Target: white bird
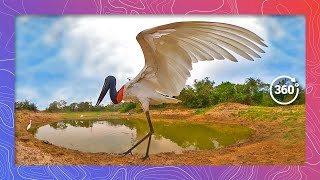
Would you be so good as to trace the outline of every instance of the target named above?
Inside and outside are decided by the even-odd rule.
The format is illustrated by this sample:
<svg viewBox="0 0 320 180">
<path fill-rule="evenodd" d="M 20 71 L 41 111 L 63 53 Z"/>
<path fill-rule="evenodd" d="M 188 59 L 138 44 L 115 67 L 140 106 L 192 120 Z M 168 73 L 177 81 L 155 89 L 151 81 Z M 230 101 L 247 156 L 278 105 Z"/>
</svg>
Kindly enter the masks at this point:
<svg viewBox="0 0 320 180">
<path fill-rule="evenodd" d="M 30 120 L 30 122 L 27 127 L 27 131 L 28 130 L 31 128 L 32 120 Z"/>
<path fill-rule="evenodd" d="M 237 63 L 237 59 L 229 52 L 231 51 L 249 60 L 253 61 L 253 57 L 261 58 L 256 52 L 265 53 L 258 45 L 267 46 L 263 43 L 263 39 L 258 36 L 254 33 L 244 28 L 230 24 L 211 22 L 191 21 L 193 22 L 178 22 L 164 25 L 145 30 L 139 33 L 136 38 L 142 49 L 145 60 L 145 65 L 139 74 L 121 87 L 119 91 L 116 90 L 116 79 L 112 76 L 108 76 L 105 81 L 96 105 L 100 104 L 109 89 L 110 89 L 110 98 L 114 104 L 119 104 L 122 100 L 140 103 L 148 121 L 150 132 L 127 151 L 121 154 L 124 156 L 128 154 L 132 154 L 132 150 L 147 138 L 149 138 L 146 153 L 143 159 L 149 158 L 149 150 L 151 137 L 154 132 L 149 113 L 149 105 L 153 105 L 165 103 L 177 103 L 181 101 L 173 97 L 178 96 L 184 87 L 192 69 L 192 63 L 216 59 L 221 60 L 226 58 Z"/>
<path fill-rule="evenodd" d="M 84 115 L 80 115 L 81 118 L 85 116 Z"/>
</svg>

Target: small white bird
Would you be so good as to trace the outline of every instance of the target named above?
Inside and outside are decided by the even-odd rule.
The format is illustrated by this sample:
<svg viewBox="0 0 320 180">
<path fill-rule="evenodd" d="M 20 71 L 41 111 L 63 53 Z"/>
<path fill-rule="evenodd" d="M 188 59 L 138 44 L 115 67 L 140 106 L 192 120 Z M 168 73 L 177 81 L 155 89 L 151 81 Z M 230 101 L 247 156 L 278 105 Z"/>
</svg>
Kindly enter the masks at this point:
<svg viewBox="0 0 320 180">
<path fill-rule="evenodd" d="M 231 51 L 249 60 L 253 61 L 253 57 L 261 58 L 256 52 L 265 53 L 257 44 L 267 47 L 262 41 L 264 40 L 254 33 L 244 28 L 230 24 L 211 22 L 192 21 L 190 22 L 178 22 L 164 25 L 145 30 L 139 33 L 136 38 L 139 43 L 144 55 L 145 61 L 145 65 L 139 74 L 121 87 L 119 91 L 116 90 L 116 78 L 112 76 L 108 76 L 105 81 L 96 105 L 99 105 L 110 88 L 110 98 L 114 104 L 121 103 L 122 100 L 140 103 L 148 121 L 150 132 L 127 151 L 121 154 L 123 155 L 132 154 L 131 151 L 147 138 L 149 138 L 146 153 L 143 159 L 149 158 L 149 150 L 151 137 L 154 132 L 151 120 L 149 114 L 149 105 L 155 105 L 165 103 L 177 103 L 181 101 L 173 97 L 178 96 L 184 87 L 192 69 L 192 63 L 217 59 L 222 60 L 226 58 L 237 63 L 237 59 L 229 52 Z"/>
<path fill-rule="evenodd" d="M 85 116 L 84 115 L 80 115 L 81 118 Z"/>
<path fill-rule="evenodd" d="M 30 122 L 27 127 L 27 129 L 28 131 L 31 127 L 32 120 L 30 120 Z"/>
</svg>

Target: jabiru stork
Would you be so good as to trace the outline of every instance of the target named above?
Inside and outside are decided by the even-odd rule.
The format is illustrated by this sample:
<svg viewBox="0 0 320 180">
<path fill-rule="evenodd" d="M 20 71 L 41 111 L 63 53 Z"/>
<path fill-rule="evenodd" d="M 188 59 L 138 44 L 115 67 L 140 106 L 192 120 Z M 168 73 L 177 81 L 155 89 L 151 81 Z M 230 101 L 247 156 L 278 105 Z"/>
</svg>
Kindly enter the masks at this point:
<svg viewBox="0 0 320 180">
<path fill-rule="evenodd" d="M 177 22 L 159 26 L 145 30 L 139 33 L 136 38 L 142 49 L 145 60 L 145 65 L 139 74 L 121 87 L 119 91 L 116 90 L 116 78 L 112 76 L 105 77 L 105 81 L 96 105 L 99 105 L 109 90 L 111 101 L 115 104 L 119 104 L 122 100 L 140 103 L 146 116 L 150 132 L 139 141 L 131 148 L 121 155 L 125 156 L 128 154 L 132 154 L 132 150 L 149 137 L 145 156 L 141 159 L 148 159 L 151 138 L 154 132 L 149 113 L 149 106 L 165 103 L 177 103 L 181 101 L 173 97 L 178 96 L 184 87 L 192 69 L 192 64 L 197 62 L 217 59 L 222 60 L 226 58 L 237 63 L 237 59 L 228 51 L 232 51 L 246 59 L 253 61 L 253 57 L 260 58 L 257 52 L 265 53 L 259 46 L 268 46 L 262 42 L 265 41 L 254 33 L 244 28 L 230 24 L 214 22 L 190 21 L 185 22 Z"/>
</svg>

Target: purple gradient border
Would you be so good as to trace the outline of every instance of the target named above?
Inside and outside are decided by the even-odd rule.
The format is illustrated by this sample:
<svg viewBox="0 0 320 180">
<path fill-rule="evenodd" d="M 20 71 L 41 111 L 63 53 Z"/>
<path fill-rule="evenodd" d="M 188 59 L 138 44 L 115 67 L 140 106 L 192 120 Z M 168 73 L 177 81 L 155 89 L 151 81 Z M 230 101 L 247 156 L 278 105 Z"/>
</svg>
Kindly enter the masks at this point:
<svg viewBox="0 0 320 180">
<path fill-rule="evenodd" d="M 0 179 L 93 179 L 190 179 L 320 179 L 320 125 L 319 121 L 320 113 L 319 108 L 320 88 L 319 41 L 319 5 L 318 1 L 266 0 L 257 0 L 253 1 L 243 0 L 217 0 L 213 2 L 209 0 L 193 0 L 187 2 L 183 0 L 155 0 L 151 1 L 145 0 L 81 0 L 37 0 L 3 0 L 0 4 L 0 124 Z M 302 166 L 15 166 L 14 159 L 14 58 L 14 22 L 15 16 L 25 14 L 305 14 L 307 22 L 307 74 L 306 137 L 306 164 Z"/>
</svg>

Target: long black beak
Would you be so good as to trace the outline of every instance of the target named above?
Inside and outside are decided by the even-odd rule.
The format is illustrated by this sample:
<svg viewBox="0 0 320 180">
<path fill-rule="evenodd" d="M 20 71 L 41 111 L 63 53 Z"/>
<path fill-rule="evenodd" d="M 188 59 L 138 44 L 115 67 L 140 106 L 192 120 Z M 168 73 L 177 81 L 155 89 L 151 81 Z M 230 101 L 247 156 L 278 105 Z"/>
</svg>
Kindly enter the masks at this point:
<svg viewBox="0 0 320 180">
<path fill-rule="evenodd" d="M 109 83 L 110 82 L 106 80 L 108 79 L 106 79 L 102 88 L 101 92 L 97 101 L 96 106 L 98 106 L 100 104 L 107 93 L 110 87 Z"/>
<path fill-rule="evenodd" d="M 110 88 L 110 97 L 112 101 L 112 102 L 116 104 L 117 102 L 116 100 L 117 92 L 115 88 L 116 84 L 116 80 L 115 77 L 111 76 L 108 76 L 105 80 L 105 81 L 100 94 L 96 104 L 97 107 L 100 104 Z"/>
</svg>

